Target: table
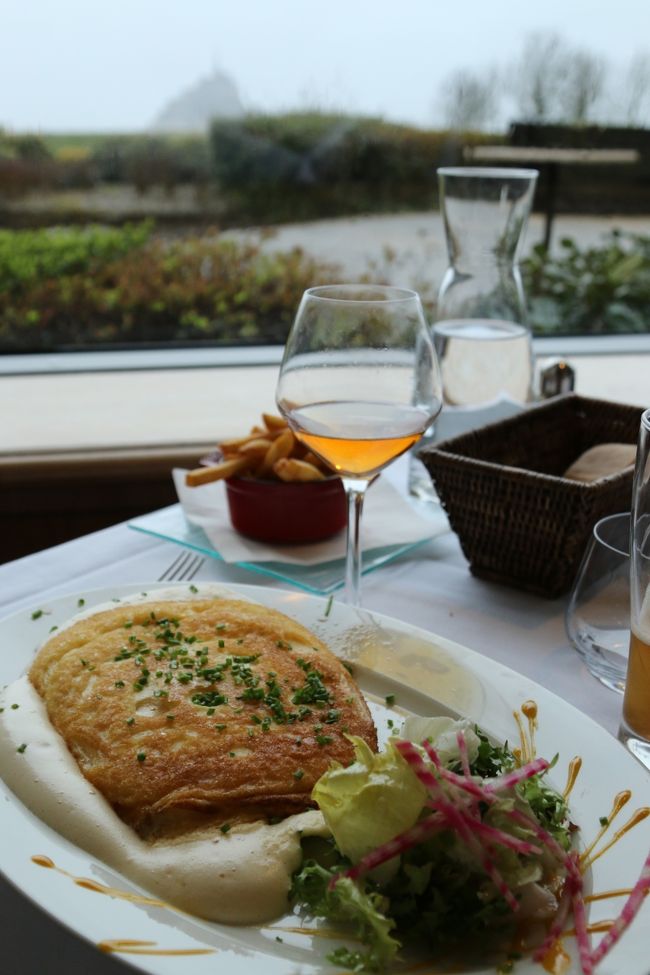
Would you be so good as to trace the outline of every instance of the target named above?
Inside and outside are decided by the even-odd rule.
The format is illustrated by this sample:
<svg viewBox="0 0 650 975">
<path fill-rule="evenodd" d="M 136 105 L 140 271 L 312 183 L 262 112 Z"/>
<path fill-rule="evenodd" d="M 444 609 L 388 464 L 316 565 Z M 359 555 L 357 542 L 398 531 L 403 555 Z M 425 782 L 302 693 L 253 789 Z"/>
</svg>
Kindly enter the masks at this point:
<svg viewBox="0 0 650 975">
<path fill-rule="evenodd" d="M 552 227 L 555 211 L 559 165 L 620 165 L 639 163 L 640 153 L 636 149 L 594 149 L 539 147 L 527 147 L 498 145 L 465 147 L 464 154 L 466 159 L 476 162 L 513 164 L 543 167 L 547 173 L 547 197 L 544 245 L 547 250 L 550 246 Z"/>
<path fill-rule="evenodd" d="M 621 697 L 603 687 L 589 673 L 568 645 L 563 626 L 564 600 L 549 601 L 472 578 L 455 536 L 451 532 L 441 535 L 406 558 L 366 576 L 363 584 L 364 608 L 391 615 L 476 649 L 546 686 L 616 734 L 621 704 Z M 176 545 L 130 530 L 125 523 L 0 566 L 0 618 L 22 609 L 39 607 L 59 595 L 119 584 L 146 583 L 156 580 L 178 552 Z M 119 975 L 127 970 L 116 957 L 103 955 L 58 925 L 13 889 L 5 880 L 0 879 L 3 971 L 25 975 Z M 207 559 L 196 579 L 278 587 L 273 580 Z M 399 462 L 386 474 L 401 490 L 405 491 L 406 463 Z"/>
</svg>

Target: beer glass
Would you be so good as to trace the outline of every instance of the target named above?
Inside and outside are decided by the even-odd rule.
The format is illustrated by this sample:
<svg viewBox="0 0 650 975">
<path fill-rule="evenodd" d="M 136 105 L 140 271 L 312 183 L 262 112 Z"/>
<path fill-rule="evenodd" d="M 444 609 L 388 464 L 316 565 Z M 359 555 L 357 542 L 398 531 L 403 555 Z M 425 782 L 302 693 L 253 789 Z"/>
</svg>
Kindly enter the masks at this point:
<svg viewBox="0 0 650 975">
<path fill-rule="evenodd" d="M 627 675 L 619 737 L 633 754 L 650 768 L 650 409 L 642 413 L 633 485 L 630 548 L 631 633 Z"/>
</svg>

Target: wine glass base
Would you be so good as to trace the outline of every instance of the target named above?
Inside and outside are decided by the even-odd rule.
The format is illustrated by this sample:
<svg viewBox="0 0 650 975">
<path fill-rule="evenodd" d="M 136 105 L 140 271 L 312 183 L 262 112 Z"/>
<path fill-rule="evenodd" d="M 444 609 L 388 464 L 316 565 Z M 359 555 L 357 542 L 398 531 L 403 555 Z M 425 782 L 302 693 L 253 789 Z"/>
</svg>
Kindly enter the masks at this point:
<svg viewBox="0 0 650 975">
<path fill-rule="evenodd" d="M 594 677 L 607 688 L 621 694 L 624 693 L 627 673 L 627 657 L 618 651 L 620 642 L 616 643 L 612 635 L 613 631 L 606 632 L 605 636 L 610 638 L 610 646 L 599 644 L 594 636 L 583 628 L 578 628 L 575 633 L 572 627 L 567 627 L 568 635 L 590 673 Z"/>
<path fill-rule="evenodd" d="M 642 738 L 626 725 L 625 722 L 621 722 L 618 734 L 619 739 L 633 756 L 646 768 L 650 771 L 650 741 Z"/>
<path fill-rule="evenodd" d="M 623 694 L 625 690 L 625 678 L 616 678 L 594 674 L 599 681 L 607 688 L 616 692 L 616 693 Z"/>
<path fill-rule="evenodd" d="M 415 456 L 411 455 L 409 458 L 408 479 L 408 488 L 410 495 L 419 501 L 431 504 L 439 504 L 440 502 L 431 477 L 423 463 Z"/>
</svg>

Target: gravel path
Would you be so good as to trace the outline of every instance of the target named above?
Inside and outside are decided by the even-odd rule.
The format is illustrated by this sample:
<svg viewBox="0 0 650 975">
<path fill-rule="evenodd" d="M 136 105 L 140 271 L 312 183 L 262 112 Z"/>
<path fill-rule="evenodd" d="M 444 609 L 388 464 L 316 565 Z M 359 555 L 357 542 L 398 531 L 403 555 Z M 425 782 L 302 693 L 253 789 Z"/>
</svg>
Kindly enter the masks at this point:
<svg viewBox="0 0 650 975">
<path fill-rule="evenodd" d="M 262 246 L 272 250 L 285 250 L 298 246 L 317 258 L 342 265 L 346 278 L 351 279 L 369 269 L 383 271 L 391 283 L 415 287 L 439 282 L 446 266 L 447 258 L 442 221 L 438 212 L 333 219 L 280 226 L 270 238 L 262 241 Z M 607 232 L 617 228 L 650 235 L 650 217 L 560 215 L 554 220 L 552 248 L 556 250 L 562 237 L 572 237 L 583 247 L 598 243 Z M 535 213 L 530 221 L 523 249 L 524 255 L 544 237 L 544 216 Z M 253 229 L 246 231 L 227 231 L 227 237 L 260 239 L 259 231 Z"/>
<path fill-rule="evenodd" d="M 273 230 L 257 228 L 225 231 L 223 236 L 260 241 L 264 249 L 285 250 L 299 246 L 316 258 L 342 266 L 342 278 L 351 280 L 370 270 L 384 275 L 391 283 L 420 288 L 436 288 L 446 267 L 447 258 L 441 217 L 438 211 L 338 218 L 281 226 Z M 132 185 L 102 186 L 86 191 L 40 192 L 6 205 L 7 211 L 35 215 L 45 210 L 63 216 L 71 212 L 83 213 L 100 221 L 103 213 L 136 219 L 151 215 L 178 219 L 178 226 L 163 230 L 167 237 L 192 232 L 192 215 L 200 214 L 205 218 L 207 201 L 202 199 L 194 186 L 179 186 L 171 196 L 158 187 L 140 195 Z M 554 223 L 552 247 L 556 247 L 563 236 L 574 237 L 582 247 L 597 243 L 607 231 L 616 227 L 650 235 L 650 217 L 558 215 Z M 542 214 L 534 214 L 530 221 L 523 253 L 542 240 L 545 222 Z M 213 221 L 218 224 L 217 212 Z"/>
</svg>

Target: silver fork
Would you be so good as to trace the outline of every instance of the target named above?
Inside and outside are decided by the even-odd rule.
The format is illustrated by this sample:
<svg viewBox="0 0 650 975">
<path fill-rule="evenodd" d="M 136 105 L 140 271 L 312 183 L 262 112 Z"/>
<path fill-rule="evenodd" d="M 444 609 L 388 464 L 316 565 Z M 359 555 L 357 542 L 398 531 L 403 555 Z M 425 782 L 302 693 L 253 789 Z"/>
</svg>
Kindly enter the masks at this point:
<svg viewBox="0 0 650 975">
<path fill-rule="evenodd" d="M 185 550 L 180 552 L 170 565 L 165 569 L 158 579 L 158 581 L 188 581 L 194 578 L 204 563 L 205 558 L 197 553 L 190 550 Z"/>
</svg>

